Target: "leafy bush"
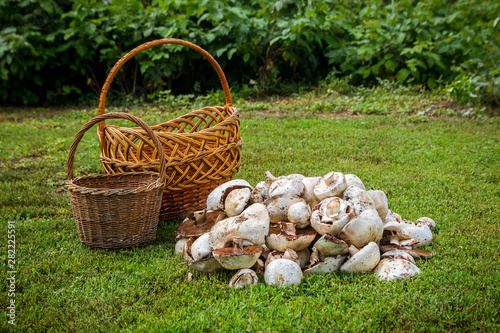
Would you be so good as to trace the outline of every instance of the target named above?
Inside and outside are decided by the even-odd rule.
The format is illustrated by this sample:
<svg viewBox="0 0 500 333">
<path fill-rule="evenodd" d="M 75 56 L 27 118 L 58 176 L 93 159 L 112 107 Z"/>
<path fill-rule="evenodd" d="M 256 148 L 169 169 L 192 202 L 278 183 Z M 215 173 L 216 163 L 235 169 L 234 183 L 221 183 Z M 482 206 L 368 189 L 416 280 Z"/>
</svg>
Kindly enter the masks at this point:
<svg viewBox="0 0 500 333">
<path fill-rule="evenodd" d="M 500 6 L 496 1 L 440 0 L 417 1 L 351 0 L 298 1 L 290 0 L 224 0 L 218 1 L 196 0 L 71 0 L 0 0 L 0 100 L 9 103 L 60 103 L 98 93 L 108 71 L 121 56 L 141 43 L 158 38 L 180 38 L 199 44 L 215 57 L 224 70 L 232 86 L 248 87 L 265 93 L 275 91 L 286 82 L 313 83 L 330 73 L 347 78 L 350 83 L 377 83 L 377 79 L 396 79 L 405 84 L 423 84 L 430 88 L 469 76 L 478 82 L 496 82 L 499 53 L 498 13 Z M 115 92 L 136 96 L 157 96 L 159 91 L 171 89 L 172 93 L 200 92 L 218 88 L 218 78 L 203 58 L 194 52 L 181 47 L 166 46 L 148 50 L 138 55 L 119 72 L 112 87 Z M 498 90 L 479 85 L 474 90 L 487 96 L 481 102 L 498 102 Z"/>
</svg>

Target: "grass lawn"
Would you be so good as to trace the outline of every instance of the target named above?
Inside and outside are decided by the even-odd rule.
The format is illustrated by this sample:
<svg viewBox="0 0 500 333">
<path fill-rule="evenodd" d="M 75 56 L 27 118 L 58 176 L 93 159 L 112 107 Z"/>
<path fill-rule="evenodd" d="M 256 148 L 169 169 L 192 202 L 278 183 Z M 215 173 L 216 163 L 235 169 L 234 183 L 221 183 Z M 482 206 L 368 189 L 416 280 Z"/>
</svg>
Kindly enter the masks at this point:
<svg viewBox="0 0 500 333">
<path fill-rule="evenodd" d="M 77 130 L 95 114 L 94 110 L 74 110 L 63 112 L 25 109 L 12 112 L 3 109 L 0 114 L 0 229 L 2 268 L 0 331 L 12 330 L 6 310 L 11 298 L 16 302 L 16 330 L 21 331 L 164 331 L 187 332 L 199 331 L 298 332 L 323 331 L 500 331 L 500 117 L 470 119 L 456 116 L 432 116 L 391 112 L 387 115 L 354 115 L 350 112 L 333 113 L 330 108 L 339 110 L 339 104 L 323 104 L 306 112 L 281 106 L 269 111 L 274 103 L 245 104 L 241 111 L 241 133 L 244 140 L 242 166 L 235 178 L 245 178 L 253 185 L 263 179 L 267 169 L 277 176 L 300 172 L 307 176 L 321 176 L 332 170 L 359 175 L 368 188 L 381 189 L 388 195 L 390 208 L 407 219 L 414 220 L 425 215 L 437 221 L 433 244 L 424 249 L 436 253 L 432 259 L 416 261 L 422 274 L 402 281 L 380 282 L 372 275 L 336 274 L 306 277 L 300 286 L 283 288 L 268 286 L 261 280 L 257 286 L 236 291 L 228 287 L 232 272 L 223 272 L 207 275 L 193 271 L 193 281 L 188 280 L 189 269 L 183 259 L 174 255 L 174 231 L 180 221 L 160 222 L 156 242 L 146 247 L 112 251 L 91 249 L 80 244 L 65 186 L 67 152 Z M 103 173 L 98 161 L 98 145 L 95 131 L 91 130 L 83 139 L 77 152 L 75 170 L 77 175 Z M 8 221 L 14 221 L 16 242 L 15 297 L 9 297 L 8 275 Z M 172 112 L 159 108 L 148 110 L 141 108 L 129 110 L 151 124 L 174 117 Z"/>
</svg>

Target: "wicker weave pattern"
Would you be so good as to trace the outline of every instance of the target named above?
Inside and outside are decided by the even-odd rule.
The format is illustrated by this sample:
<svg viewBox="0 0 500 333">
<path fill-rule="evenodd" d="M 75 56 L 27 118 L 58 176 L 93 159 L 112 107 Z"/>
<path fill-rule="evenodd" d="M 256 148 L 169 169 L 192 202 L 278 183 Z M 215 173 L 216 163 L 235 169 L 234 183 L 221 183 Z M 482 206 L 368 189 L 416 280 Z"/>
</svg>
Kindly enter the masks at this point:
<svg viewBox="0 0 500 333">
<path fill-rule="evenodd" d="M 80 240 L 84 244 L 89 246 L 109 249 L 143 245 L 155 240 L 161 205 L 165 179 L 165 161 L 160 142 L 151 129 L 139 119 L 131 115 L 118 113 L 110 113 L 95 118 L 90 121 L 78 132 L 70 149 L 68 160 L 68 179 L 67 184 Z M 113 118 L 122 118 L 130 120 L 138 124 L 145 129 L 145 133 L 151 136 L 154 146 L 160 148 L 153 151 L 153 155 L 158 154 L 160 174 L 153 172 L 126 173 L 111 175 L 96 175 L 74 178 L 73 166 L 76 149 L 85 132 L 100 121 Z"/>
<path fill-rule="evenodd" d="M 186 46 L 200 53 L 210 62 L 220 78 L 226 101 L 226 106 L 206 107 L 183 116 L 152 127 L 162 144 L 166 160 L 166 178 L 164 198 L 161 215 L 162 219 L 182 217 L 202 207 L 209 192 L 221 183 L 231 179 L 233 174 L 237 172 L 241 161 L 241 144 L 239 117 L 233 107 L 228 85 L 224 73 L 213 57 L 197 45 L 179 39 L 162 39 L 143 44 L 129 52 L 117 62 L 108 75 L 100 96 L 99 114 L 104 114 L 106 94 L 113 79 L 119 69 L 129 60 L 142 51 L 157 45 L 168 44 L 177 44 Z M 157 171 L 159 166 L 158 157 L 144 130 L 140 128 L 126 128 L 107 125 L 101 121 L 98 132 L 101 145 L 101 161 L 107 173 L 111 174 L 124 172 Z"/>
</svg>

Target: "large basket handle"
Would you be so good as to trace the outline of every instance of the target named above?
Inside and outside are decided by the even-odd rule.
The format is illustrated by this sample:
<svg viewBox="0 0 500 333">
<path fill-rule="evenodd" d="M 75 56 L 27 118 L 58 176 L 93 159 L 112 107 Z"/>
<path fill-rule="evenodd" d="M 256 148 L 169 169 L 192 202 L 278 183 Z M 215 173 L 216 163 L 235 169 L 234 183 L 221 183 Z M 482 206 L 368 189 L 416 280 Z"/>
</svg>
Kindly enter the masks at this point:
<svg viewBox="0 0 500 333">
<path fill-rule="evenodd" d="M 68 181 L 74 180 L 74 156 L 78 145 L 84 134 L 97 123 L 107 119 L 125 119 L 133 122 L 142 127 L 153 141 L 153 142 L 156 147 L 157 154 L 160 161 L 160 166 L 159 179 L 161 184 L 165 184 L 166 178 L 166 162 L 163 148 L 161 143 L 152 129 L 147 124 L 137 117 L 124 113 L 114 112 L 97 116 L 86 123 L 76 135 L 69 152 L 67 166 L 67 171 Z"/>
<path fill-rule="evenodd" d="M 110 71 L 102 88 L 99 100 L 98 115 L 105 114 L 105 101 L 108 90 L 111 83 L 120 68 L 129 60 L 139 53 L 154 46 L 166 44 L 176 44 L 188 47 L 196 51 L 205 57 L 212 65 L 219 77 L 224 93 L 226 102 L 226 106 L 232 106 L 232 101 L 227 80 L 223 71 L 217 62 L 208 52 L 197 45 L 180 39 L 165 38 L 148 42 L 141 45 L 135 48 L 126 54 L 120 59 L 116 63 Z M 99 124 L 99 131 L 104 130 L 105 123 L 103 122 Z"/>
</svg>

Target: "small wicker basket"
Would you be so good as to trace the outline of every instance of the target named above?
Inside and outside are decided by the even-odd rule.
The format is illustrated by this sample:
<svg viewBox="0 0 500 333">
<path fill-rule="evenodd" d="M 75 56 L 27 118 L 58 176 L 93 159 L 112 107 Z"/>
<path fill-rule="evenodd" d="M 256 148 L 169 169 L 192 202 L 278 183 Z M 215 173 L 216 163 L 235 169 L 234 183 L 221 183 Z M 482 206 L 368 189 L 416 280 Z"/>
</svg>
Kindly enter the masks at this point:
<svg viewBox="0 0 500 333">
<path fill-rule="evenodd" d="M 166 166 L 163 149 L 160 142 L 155 134 L 149 126 L 137 117 L 122 113 L 110 113 L 92 118 L 77 134 L 70 149 L 67 166 L 68 179 L 67 184 L 75 220 L 78 230 L 80 241 L 84 244 L 94 248 L 100 248 L 113 249 L 144 245 L 155 240 L 163 191 L 166 177 Z M 152 163 L 159 166 L 160 173 L 154 172 L 133 172 L 110 175 L 93 175 L 74 178 L 73 166 L 76 149 L 85 132 L 102 120 L 120 118 L 129 120 L 141 126 L 152 141 L 143 136 L 143 144 L 149 146 L 155 159 Z"/>
<path fill-rule="evenodd" d="M 214 188 L 231 179 L 233 174 L 237 172 L 241 161 L 241 146 L 243 141 L 240 136 L 239 118 L 236 111 L 232 106 L 232 102 L 227 81 L 221 68 L 212 56 L 197 45 L 178 39 L 160 39 L 140 45 L 121 58 L 110 71 L 101 91 L 98 114 L 104 114 L 107 91 L 118 70 L 129 60 L 139 53 L 154 46 L 166 44 L 176 44 L 186 46 L 198 52 L 208 60 L 218 74 L 224 93 L 226 102 L 225 106 L 205 107 L 199 110 L 190 112 L 184 116 L 151 127 L 162 143 L 166 159 L 166 183 L 162 203 L 160 219 L 165 220 L 184 217 L 193 212 L 206 207 L 206 198 Z M 101 146 L 101 161 L 107 173 L 114 174 L 125 172 L 158 171 L 158 164 L 151 164 L 153 150 L 148 145 L 143 145 L 141 139 L 146 133 L 140 128 L 128 128 L 109 126 L 104 121 L 99 124 L 98 134 Z"/>
</svg>

